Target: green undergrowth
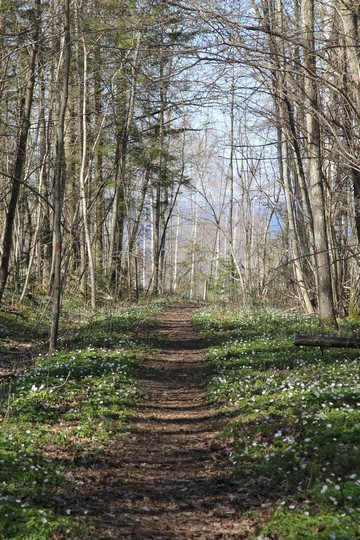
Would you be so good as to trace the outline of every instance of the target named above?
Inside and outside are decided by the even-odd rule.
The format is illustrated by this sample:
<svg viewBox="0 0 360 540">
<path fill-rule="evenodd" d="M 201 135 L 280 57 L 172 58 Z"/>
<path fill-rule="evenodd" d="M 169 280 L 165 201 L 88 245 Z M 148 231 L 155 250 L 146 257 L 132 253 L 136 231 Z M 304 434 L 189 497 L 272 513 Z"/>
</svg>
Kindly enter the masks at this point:
<svg viewBox="0 0 360 540">
<path fill-rule="evenodd" d="M 38 357 L 35 368 L 25 371 L 0 387 L 0 539 L 42 540 L 99 537 L 85 504 L 74 497 L 72 467 L 75 460 L 92 455 L 101 455 L 104 446 L 126 431 L 131 405 L 142 399 L 142 394 L 136 383 L 137 374 L 145 356 L 149 351 L 148 344 L 141 338 L 141 329 L 152 325 L 156 314 L 164 304 L 154 304 L 149 306 L 120 309 L 107 316 L 99 316 L 71 331 L 69 325 L 60 342 L 59 351 L 49 357 L 43 355 Z"/>
<path fill-rule="evenodd" d="M 26 336 L 34 337 L 35 332 L 34 328 L 39 334 L 48 327 L 48 315 L 40 312 L 38 306 L 34 306 L 27 302 L 20 306 L 16 305 L 4 305 L 0 306 L 0 338 L 11 339 L 22 338 Z M 2 344 L 2 348 L 4 348 L 4 344 Z"/>
<path fill-rule="evenodd" d="M 350 540 L 360 538 L 360 383 L 359 350 L 331 349 L 322 352 L 317 348 L 309 347 L 299 348 L 294 346 L 294 334 L 320 335 L 320 331 L 316 318 L 272 311 L 252 313 L 204 310 L 195 313 L 194 322 L 213 346 L 208 351 L 210 376 L 209 400 L 219 406 L 230 417 L 224 433 L 236 474 L 251 486 L 253 502 L 250 514 L 260 527 L 259 538 L 313 538 Z M 340 334 L 359 336 L 359 326 L 343 323 Z M 322 329 L 321 334 L 330 333 Z"/>
</svg>

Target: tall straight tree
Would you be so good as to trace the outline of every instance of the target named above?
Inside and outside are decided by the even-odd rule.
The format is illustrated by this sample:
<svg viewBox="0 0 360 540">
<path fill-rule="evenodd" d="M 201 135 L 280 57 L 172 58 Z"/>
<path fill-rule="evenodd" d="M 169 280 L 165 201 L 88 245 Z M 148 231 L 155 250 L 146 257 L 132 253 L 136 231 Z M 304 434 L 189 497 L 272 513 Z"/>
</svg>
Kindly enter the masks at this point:
<svg viewBox="0 0 360 540">
<path fill-rule="evenodd" d="M 325 201 L 321 149 L 321 132 L 319 119 L 320 111 L 319 92 L 317 74 L 315 40 L 315 21 L 314 0 L 302 0 L 301 7 L 303 37 L 304 87 L 304 99 L 306 115 L 306 149 L 308 186 L 312 213 L 314 232 L 314 252 L 316 264 L 316 270 L 318 301 L 319 321 L 321 325 L 337 326 L 335 319 L 333 297 L 328 238 L 325 210 Z"/>
<path fill-rule="evenodd" d="M 59 111 L 57 122 L 56 143 L 56 159 L 53 188 L 54 194 L 54 219 L 53 242 L 53 266 L 54 270 L 52 294 L 53 305 L 52 308 L 52 318 L 49 345 L 49 353 L 52 353 L 57 347 L 59 320 L 61 305 L 62 280 L 61 276 L 62 254 L 62 238 L 61 221 L 65 178 L 66 170 L 64 146 L 65 124 L 65 116 L 69 92 L 69 83 L 71 52 L 70 13 L 70 5 L 69 0 L 64 0 L 63 25 L 63 37 L 62 44 L 63 52 L 62 71 L 61 69 L 62 81 Z"/>
<path fill-rule="evenodd" d="M 352 316 L 360 317 L 360 274 L 359 263 L 360 241 L 360 50 L 359 46 L 360 38 L 360 3 L 356 0 L 339 0 L 339 6 L 340 20 L 343 26 L 344 36 L 345 64 L 343 77 L 346 89 L 346 94 L 348 98 L 348 111 L 347 144 L 349 153 L 352 158 L 350 161 L 350 168 L 353 187 L 354 201 L 354 228 L 353 238 L 356 242 L 352 250 L 352 255 L 357 253 L 357 260 L 354 260 L 351 282 L 350 301 Z"/>
<path fill-rule="evenodd" d="M 355 200 L 355 218 L 358 241 L 360 244 L 360 162 L 359 158 L 360 152 L 360 55 L 359 47 L 360 33 L 360 3 L 356 0 L 339 0 L 339 9 L 344 32 L 344 42 L 346 54 L 345 63 L 347 74 L 347 91 L 349 102 L 352 106 L 351 125 L 348 130 L 348 136 L 349 150 L 353 157 L 351 164 L 351 172 L 353 181 Z"/>
<path fill-rule="evenodd" d="M 27 69 L 25 71 L 24 94 L 20 96 L 20 130 L 12 176 L 11 194 L 5 220 L 5 227 L 2 245 L 2 251 L 0 263 L 0 303 L 4 294 L 9 273 L 10 258 L 12 247 L 15 215 L 20 193 L 21 184 L 23 180 L 27 151 L 27 143 L 30 127 L 30 122 L 33 100 L 34 89 L 36 77 L 36 64 L 39 45 L 41 6 L 40 0 L 35 0 L 33 8 L 30 12 L 32 15 L 32 25 L 33 29 L 29 46 L 29 60 Z"/>
<path fill-rule="evenodd" d="M 267 5 L 266 22 L 272 30 L 268 38 L 270 46 L 271 55 L 272 93 L 274 97 L 277 135 L 278 139 L 279 177 L 284 191 L 288 229 L 287 238 L 297 291 L 300 302 L 308 313 L 313 313 L 314 309 L 310 298 L 308 282 L 304 266 L 304 257 L 302 253 L 302 246 L 308 252 L 308 243 L 303 241 L 307 235 L 303 233 L 299 234 L 299 228 L 305 228 L 300 220 L 296 220 L 296 184 L 303 184 L 302 192 L 306 194 L 303 202 L 306 206 L 301 213 L 310 216 L 310 204 L 308 195 L 305 189 L 304 169 L 301 157 L 300 144 L 296 131 L 294 115 L 295 105 L 289 88 L 291 85 L 288 65 L 291 54 L 290 44 L 286 40 L 287 28 L 283 9 L 282 0 L 274 0 Z M 311 227 L 312 219 L 304 221 Z M 280 31 L 281 38 L 277 38 L 275 33 Z M 293 182 L 295 176 L 297 183 Z"/>
<path fill-rule="evenodd" d="M 128 186 L 126 171 L 127 166 L 129 141 L 133 122 L 137 89 L 137 85 L 139 54 L 142 38 L 142 32 L 137 32 L 132 37 L 129 51 L 132 51 L 131 66 L 129 69 L 123 51 L 121 54 L 121 60 L 119 70 L 120 77 L 116 85 L 118 94 L 115 107 L 116 111 L 116 132 L 115 137 L 116 141 L 115 160 L 114 166 L 115 172 L 115 177 L 114 198 L 112 206 L 111 232 L 109 242 L 108 270 L 112 283 L 117 283 L 122 272 L 123 252 L 123 241 L 126 212 L 126 201 Z"/>
</svg>

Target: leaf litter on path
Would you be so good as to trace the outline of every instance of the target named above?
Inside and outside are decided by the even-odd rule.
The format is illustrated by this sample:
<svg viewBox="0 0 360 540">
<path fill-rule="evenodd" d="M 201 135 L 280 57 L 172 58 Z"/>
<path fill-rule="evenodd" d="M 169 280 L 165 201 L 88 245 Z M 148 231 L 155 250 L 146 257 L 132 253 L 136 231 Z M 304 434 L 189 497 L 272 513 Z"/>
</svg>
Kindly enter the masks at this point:
<svg viewBox="0 0 360 540">
<path fill-rule="evenodd" d="M 74 486 L 73 501 L 74 510 L 86 507 L 88 512 L 97 522 L 100 538 L 133 539 L 195 539 L 253 538 L 255 531 L 250 519 L 242 514 L 248 507 L 246 500 L 248 489 L 245 481 L 235 480 L 224 442 L 220 436 L 227 418 L 207 404 L 205 398 L 206 371 L 203 344 L 190 322 L 193 306 L 176 304 L 162 315 L 152 335 L 156 340 L 156 358 L 148 361 L 143 368 L 140 383 L 148 394 L 148 400 L 135 407 L 129 436 L 107 444 L 101 456 L 85 460 L 77 459 L 77 468 L 72 472 L 78 483 Z"/>
</svg>

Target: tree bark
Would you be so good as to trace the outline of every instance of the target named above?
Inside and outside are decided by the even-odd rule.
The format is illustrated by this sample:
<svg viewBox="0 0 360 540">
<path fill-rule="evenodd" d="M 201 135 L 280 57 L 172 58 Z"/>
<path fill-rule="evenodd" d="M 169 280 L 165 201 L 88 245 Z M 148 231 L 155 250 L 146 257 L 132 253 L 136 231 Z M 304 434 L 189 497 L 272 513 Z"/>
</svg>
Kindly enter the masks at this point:
<svg viewBox="0 0 360 540">
<path fill-rule="evenodd" d="M 88 181 L 88 176 L 85 171 L 86 167 L 87 149 L 87 120 L 86 116 L 87 110 L 86 106 L 87 100 L 87 53 L 86 44 L 82 38 L 83 46 L 83 58 L 82 91 L 81 129 L 82 141 L 82 153 L 79 179 L 80 189 L 80 199 L 82 216 L 84 227 L 84 233 L 86 246 L 88 267 L 89 269 L 91 293 L 91 306 L 94 313 L 96 310 L 96 283 L 94 259 L 92 250 L 92 246 L 88 213 L 88 208 L 86 192 L 86 181 Z"/>
<path fill-rule="evenodd" d="M 350 101 L 354 106 L 353 122 L 349 139 L 350 144 L 354 147 L 349 149 L 354 158 L 350 168 L 352 175 L 354 191 L 355 215 L 355 219 L 358 245 L 360 242 L 360 161 L 359 157 L 360 151 L 360 146 L 359 142 L 360 138 L 360 52 L 359 48 L 360 30 L 360 6 L 358 0 L 340 0 L 341 18 L 344 29 L 344 37 L 346 56 L 346 62 L 349 74 L 349 86 L 348 90 Z"/>
<path fill-rule="evenodd" d="M 65 17 L 64 24 L 64 53 L 62 75 L 62 84 L 60 100 L 60 108 L 58 118 L 56 145 L 56 164 L 54 178 L 54 220 L 53 243 L 53 262 L 54 274 L 52 294 L 53 305 L 52 306 L 52 318 L 50 331 L 49 350 L 49 354 L 53 353 L 57 347 L 61 299 L 62 279 L 61 274 L 62 252 L 62 236 L 61 221 L 65 176 L 65 154 L 64 150 L 65 116 L 69 91 L 69 83 L 71 52 L 70 13 L 70 5 L 69 0 L 64 0 L 64 13 Z"/>
<path fill-rule="evenodd" d="M 21 108 L 21 119 L 20 134 L 12 178 L 11 195 L 5 221 L 5 228 L 2 245 L 2 252 L 0 264 L 0 303 L 1 303 L 5 290 L 9 272 L 10 258 L 12 247 L 15 216 L 26 159 L 28 134 L 30 129 L 30 120 L 33 101 L 33 97 L 36 75 L 36 65 L 39 42 L 41 6 L 40 0 L 35 0 L 34 6 L 32 44 L 30 51 L 27 83 L 25 89 L 25 94 Z"/>
<path fill-rule="evenodd" d="M 303 47 L 304 61 L 304 80 L 307 138 L 306 147 L 308 186 L 312 213 L 314 232 L 314 251 L 316 266 L 319 320 L 320 325 L 337 327 L 334 309 L 331 273 L 327 227 L 325 213 L 325 201 L 322 168 L 320 129 L 319 116 L 320 112 L 317 77 L 315 42 L 314 34 L 315 30 L 314 17 L 314 0 L 302 0 Z"/>
<path fill-rule="evenodd" d="M 142 38 L 141 31 L 136 37 L 133 44 L 134 50 L 134 54 L 131 66 L 131 81 L 129 91 L 129 99 L 127 109 L 123 114 L 124 125 L 122 127 L 122 133 L 119 125 L 118 129 L 117 144 L 115 164 L 116 165 L 115 182 L 115 191 L 113 205 L 111 225 L 111 232 L 109 244 L 109 254 L 107 263 L 108 273 L 115 284 L 117 274 L 121 275 L 121 265 L 123 246 L 123 234 L 125 215 L 125 209 L 127 193 L 126 178 L 127 152 L 131 128 L 133 121 L 136 100 L 138 67 L 140 47 Z"/>
<path fill-rule="evenodd" d="M 315 336 L 296 336 L 294 341 L 294 345 L 299 346 L 317 346 L 323 348 L 360 348 L 360 340 L 343 337 L 337 337 Z"/>
</svg>

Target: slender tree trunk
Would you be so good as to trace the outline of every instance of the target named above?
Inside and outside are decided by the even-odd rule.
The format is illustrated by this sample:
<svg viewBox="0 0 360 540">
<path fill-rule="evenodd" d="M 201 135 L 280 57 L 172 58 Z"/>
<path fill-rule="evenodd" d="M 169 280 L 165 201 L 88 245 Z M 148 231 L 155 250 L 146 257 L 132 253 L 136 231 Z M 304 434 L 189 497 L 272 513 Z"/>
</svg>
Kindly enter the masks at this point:
<svg viewBox="0 0 360 540">
<path fill-rule="evenodd" d="M 146 289 L 146 278 L 147 262 L 146 257 L 147 253 L 146 244 L 146 232 L 144 229 L 143 233 L 142 244 L 142 265 L 141 278 L 142 288 L 144 292 Z M 144 228 L 145 230 L 145 225 Z"/>
<path fill-rule="evenodd" d="M 121 274 L 121 264 L 123 245 L 123 235 L 125 215 L 125 207 L 127 194 L 126 183 L 127 151 L 131 127 L 133 122 L 137 87 L 137 77 L 140 47 L 142 36 L 139 32 L 134 43 L 134 56 L 131 69 L 131 82 L 129 92 L 129 101 L 127 110 L 125 114 L 125 120 L 122 133 L 118 135 L 116 155 L 115 192 L 114 198 L 109 247 L 109 253 L 107 265 L 108 271 L 112 281 L 116 282 L 116 276 Z"/>
<path fill-rule="evenodd" d="M 283 134 L 280 135 L 282 142 L 282 159 L 283 163 L 282 172 L 287 213 L 289 225 L 289 238 L 296 280 L 300 295 L 300 299 L 305 307 L 307 313 L 311 314 L 315 312 L 309 296 L 307 288 L 305 284 L 305 278 L 303 273 L 299 248 L 296 231 L 296 223 L 294 215 L 293 202 L 293 194 L 291 188 L 289 165 L 287 152 L 288 144 Z"/>
<path fill-rule="evenodd" d="M 175 238 L 174 255 L 173 278 L 172 291 L 175 295 L 177 293 L 178 285 L 178 268 L 179 250 L 179 246 L 180 224 L 180 208 L 178 208 L 178 211 L 176 223 Z"/>
<path fill-rule="evenodd" d="M 28 78 L 25 90 L 25 94 L 21 108 L 21 119 L 20 134 L 12 178 L 11 195 L 5 221 L 5 227 L 2 245 L 2 253 L 0 263 L 0 304 L 4 294 L 9 273 L 10 258 L 12 247 L 15 216 L 26 159 L 28 134 L 29 134 L 31 113 L 36 75 L 36 63 L 39 44 L 41 5 L 40 0 L 35 0 L 34 8 L 33 27 L 33 36 L 29 59 L 29 67 L 27 72 Z"/>
<path fill-rule="evenodd" d="M 228 171 L 229 193 L 229 240 L 231 256 L 230 275 L 231 287 L 231 291 L 230 295 L 233 296 L 234 292 L 233 287 L 235 283 L 235 274 L 237 265 L 234 241 L 234 169 L 235 147 L 235 63 L 234 52 L 232 49 L 231 59 L 232 63 L 231 70 L 231 91 L 230 114 L 230 150 Z"/>
<path fill-rule="evenodd" d="M 151 169 L 149 166 L 146 171 L 141 191 L 140 201 L 139 201 L 137 210 L 133 226 L 128 233 L 129 237 L 128 242 L 128 246 L 126 266 L 123 274 L 127 276 L 128 290 L 129 299 L 131 295 L 132 283 L 131 274 L 132 270 L 131 265 L 131 259 L 134 254 L 133 252 L 135 247 L 136 242 L 138 238 L 139 230 L 141 222 L 141 218 L 144 211 L 145 202 L 150 182 L 151 173 Z M 135 259 L 137 262 L 137 257 L 135 254 Z"/>
<path fill-rule="evenodd" d="M 65 116 L 69 91 L 69 84 L 71 49 L 70 20 L 70 0 L 64 0 L 64 29 L 62 83 L 60 102 L 60 108 L 58 118 L 56 145 L 56 162 L 54 180 L 54 220 L 53 243 L 53 260 L 54 274 L 52 296 L 53 303 L 49 345 L 49 355 L 56 350 L 58 338 L 59 321 L 61 305 L 61 299 L 62 279 L 61 275 L 62 253 L 62 239 L 61 220 L 66 167 L 65 160 L 64 145 L 65 123 Z"/>
<path fill-rule="evenodd" d="M 79 181 L 80 179 L 80 197 L 82 216 L 84 227 L 84 232 L 87 255 L 87 261 L 89 270 L 91 289 L 91 306 L 93 311 L 96 312 L 96 287 L 95 268 L 93 256 L 88 212 L 88 208 L 85 184 L 88 179 L 88 176 L 85 171 L 86 167 L 87 149 L 87 122 L 86 115 L 87 109 L 86 105 L 87 89 L 87 52 L 85 43 L 83 41 L 83 60 L 84 64 L 83 71 L 83 78 L 82 82 L 83 86 L 81 124 L 82 144 L 82 154 Z"/>
<path fill-rule="evenodd" d="M 279 122 L 278 132 L 279 166 L 282 184 L 284 188 L 286 206 L 288 222 L 289 241 L 295 276 L 301 302 L 305 308 L 306 312 L 310 314 L 314 313 L 314 309 L 306 285 L 301 256 L 299 242 L 300 238 L 297 231 L 296 219 L 294 213 L 294 204 L 295 200 L 291 182 L 290 164 L 291 158 L 289 146 L 292 145 L 293 155 L 298 166 L 295 168 L 298 177 L 303 179 L 300 185 L 305 186 L 303 166 L 300 155 L 298 142 L 295 131 L 295 125 L 292 112 L 293 108 L 289 100 L 287 89 L 287 76 L 285 70 L 285 66 L 279 64 L 279 69 L 274 72 L 276 108 Z M 303 189 L 306 196 L 304 203 L 307 215 L 310 215 L 310 203 L 307 191 Z M 281 18 L 281 26 L 283 33 L 284 31 L 282 7 L 278 1 L 277 6 L 277 10 Z M 285 47 L 283 43 L 280 53 L 280 63 L 285 57 Z M 312 223 L 312 220 L 307 219 L 307 224 Z"/>
<path fill-rule="evenodd" d="M 150 281 L 148 287 L 149 291 L 151 286 L 153 277 L 155 272 L 155 254 L 156 246 L 155 239 L 156 235 L 155 228 L 155 213 L 154 209 L 155 205 L 154 194 L 154 190 L 155 189 L 151 188 L 150 195 L 150 217 L 149 215 L 150 227 L 151 249 L 150 251 L 151 255 L 151 272 Z"/>
<path fill-rule="evenodd" d="M 44 291 L 49 287 L 50 277 L 51 255 L 51 248 L 50 205 L 39 201 L 39 250 L 36 262 L 37 266 L 38 285 Z M 40 87 L 39 91 L 40 99 L 40 112 L 39 116 L 40 128 L 40 152 L 41 160 L 43 165 L 40 174 L 41 174 L 39 182 L 41 186 L 40 194 L 43 201 L 49 201 L 49 163 L 48 156 L 50 155 L 49 146 L 47 124 L 45 109 L 45 94 L 46 92 L 44 67 L 41 71 Z"/>
<path fill-rule="evenodd" d="M 197 191 L 195 197 L 192 202 L 193 210 L 193 227 L 192 232 L 191 255 L 190 280 L 189 298 L 193 299 L 196 288 L 195 279 L 196 257 L 197 235 L 199 214 L 198 195 Z"/>
<path fill-rule="evenodd" d="M 94 245 L 95 251 L 94 262 L 97 274 L 101 274 L 104 270 L 104 246 L 105 244 L 103 234 L 105 217 L 104 194 L 103 161 L 102 147 L 103 145 L 103 137 L 99 137 L 99 144 L 96 149 L 94 164 L 94 182 L 96 191 L 95 212 L 96 216 L 94 230 Z M 102 100 L 103 88 L 101 80 L 101 57 L 100 46 L 95 51 L 95 58 L 96 66 L 94 76 L 94 98 L 95 120 L 95 129 L 99 134 L 102 127 Z"/>
<path fill-rule="evenodd" d="M 314 0 L 302 0 L 302 18 L 304 37 L 304 64 L 305 70 L 304 79 L 307 137 L 307 144 L 306 149 L 308 164 L 308 182 L 314 230 L 314 251 L 316 263 L 319 321 L 321 325 L 337 326 L 334 311 L 332 284 L 327 227 L 325 213 L 325 200 L 322 169 L 319 115 L 319 99 L 318 92 L 315 43 L 314 34 L 315 29 L 314 20 Z"/>
<path fill-rule="evenodd" d="M 162 146 L 161 144 L 159 163 L 159 170 L 157 175 L 156 184 L 155 194 L 154 215 L 154 247 L 153 254 L 154 258 L 153 265 L 154 270 L 153 272 L 152 287 L 152 291 L 155 295 L 159 293 L 159 286 L 160 264 L 160 257 L 161 253 L 159 249 L 160 242 L 161 228 L 161 211 L 162 207 L 161 202 L 161 191 L 162 169 Z M 161 140 L 162 131 L 161 127 L 164 123 L 162 121 L 160 124 L 160 138 Z"/>
<path fill-rule="evenodd" d="M 354 107 L 353 120 L 353 125 L 350 129 L 351 131 L 349 141 L 353 146 L 350 150 L 354 157 L 353 162 L 350 167 L 352 175 L 354 191 L 355 215 L 355 219 L 358 245 L 360 242 L 360 145 L 360 52 L 359 48 L 360 32 L 360 6 L 358 0 L 339 0 L 340 7 L 341 19 L 344 29 L 344 37 L 346 56 L 346 63 L 349 71 L 348 84 L 348 93 L 350 100 Z"/>
<path fill-rule="evenodd" d="M 160 65 L 160 80 L 159 97 L 160 95 L 159 108 L 160 108 L 158 126 L 159 136 L 158 141 L 159 147 L 158 170 L 155 194 L 155 229 L 154 270 L 152 288 L 153 294 L 158 294 L 162 285 L 162 275 L 164 256 L 165 242 L 161 243 L 161 236 L 164 236 L 165 232 L 164 226 L 166 207 L 168 203 L 166 191 L 166 186 L 168 181 L 167 174 L 167 159 L 165 155 L 165 111 L 167 107 L 167 84 L 165 70 L 165 63 L 164 54 L 161 49 L 159 61 Z"/>
<path fill-rule="evenodd" d="M 32 244 L 30 249 L 30 253 L 24 286 L 20 298 L 20 302 L 23 302 L 27 292 L 31 276 L 33 266 L 35 258 L 37 244 L 41 229 L 42 209 L 43 202 L 40 200 L 38 204 L 35 233 L 32 239 Z M 43 187 L 45 164 L 45 155 L 41 166 L 39 182 L 39 193 L 43 192 Z"/>
</svg>

